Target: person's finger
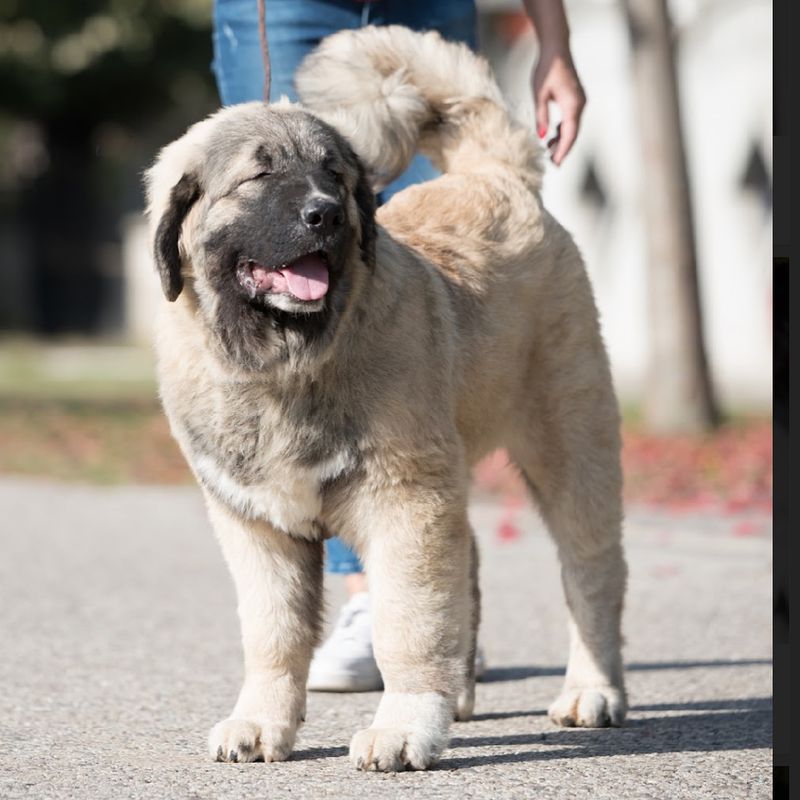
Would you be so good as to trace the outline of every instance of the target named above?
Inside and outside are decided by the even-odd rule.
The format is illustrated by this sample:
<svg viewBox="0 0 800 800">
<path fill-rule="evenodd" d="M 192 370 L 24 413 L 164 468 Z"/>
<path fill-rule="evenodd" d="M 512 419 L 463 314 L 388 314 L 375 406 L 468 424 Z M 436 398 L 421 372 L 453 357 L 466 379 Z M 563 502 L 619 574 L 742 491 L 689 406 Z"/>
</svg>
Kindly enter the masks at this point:
<svg viewBox="0 0 800 800">
<path fill-rule="evenodd" d="M 552 156 L 552 160 L 558 167 L 571 149 L 577 137 L 578 125 L 576 116 L 566 116 L 562 121 L 560 125 L 560 136 Z"/>
<path fill-rule="evenodd" d="M 549 92 L 542 88 L 537 89 L 534 85 L 534 101 L 537 132 L 538 137 L 542 139 L 546 136 L 549 125 L 549 117 L 548 108 Z"/>
</svg>

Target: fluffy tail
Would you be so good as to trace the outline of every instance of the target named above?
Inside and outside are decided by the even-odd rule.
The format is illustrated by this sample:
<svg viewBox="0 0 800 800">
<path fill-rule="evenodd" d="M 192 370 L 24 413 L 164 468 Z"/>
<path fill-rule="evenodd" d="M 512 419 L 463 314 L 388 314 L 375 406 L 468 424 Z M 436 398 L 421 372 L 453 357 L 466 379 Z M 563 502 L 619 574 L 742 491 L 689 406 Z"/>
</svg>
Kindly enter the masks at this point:
<svg viewBox="0 0 800 800">
<path fill-rule="evenodd" d="M 541 181 L 541 147 L 531 132 L 510 118 L 500 91 L 485 60 L 475 55 L 466 45 L 447 42 L 437 32 L 417 33 L 400 26 L 371 26 L 356 30 L 341 31 L 327 38 L 302 62 L 295 79 L 301 104 L 343 133 L 370 171 L 377 189 L 383 187 L 404 171 L 417 150 L 425 153 L 442 172 L 476 172 L 489 160 L 508 164 L 537 191 Z"/>
</svg>

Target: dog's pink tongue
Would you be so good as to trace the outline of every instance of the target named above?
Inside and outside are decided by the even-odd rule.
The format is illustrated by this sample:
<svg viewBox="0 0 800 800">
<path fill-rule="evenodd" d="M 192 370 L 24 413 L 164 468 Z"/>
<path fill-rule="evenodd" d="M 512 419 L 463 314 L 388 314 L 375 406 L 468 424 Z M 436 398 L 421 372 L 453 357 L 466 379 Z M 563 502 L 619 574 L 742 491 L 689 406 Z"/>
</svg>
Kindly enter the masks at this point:
<svg viewBox="0 0 800 800">
<path fill-rule="evenodd" d="M 287 266 L 279 270 L 286 280 L 288 289 L 292 295 L 301 300 L 316 300 L 324 296 L 327 292 L 329 284 L 329 277 L 327 264 L 320 256 L 313 254 L 304 256 Z"/>
</svg>

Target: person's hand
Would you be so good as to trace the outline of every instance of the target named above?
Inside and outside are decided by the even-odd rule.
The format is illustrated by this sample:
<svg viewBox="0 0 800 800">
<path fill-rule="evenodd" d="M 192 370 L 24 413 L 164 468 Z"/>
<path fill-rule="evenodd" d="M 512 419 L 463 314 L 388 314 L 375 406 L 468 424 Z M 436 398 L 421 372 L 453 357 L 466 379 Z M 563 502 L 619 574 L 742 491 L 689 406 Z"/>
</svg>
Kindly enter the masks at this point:
<svg viewBox="0 0 800 800">
<path fill-rule="evenodd" d="M 543 47 L 532 74 L 531 78 L 538 136 L 543 139 L 549 128 L 548 102 L 555 102 L 561 113 L 561 120 L 554 137 L 547 144 L 553 163 L 559 166 L 572 147 L 577 137 L 581 117 L 586 101 L 586 97 L 572 61 L 568 48 L 550 49 Z"/>
</svg>

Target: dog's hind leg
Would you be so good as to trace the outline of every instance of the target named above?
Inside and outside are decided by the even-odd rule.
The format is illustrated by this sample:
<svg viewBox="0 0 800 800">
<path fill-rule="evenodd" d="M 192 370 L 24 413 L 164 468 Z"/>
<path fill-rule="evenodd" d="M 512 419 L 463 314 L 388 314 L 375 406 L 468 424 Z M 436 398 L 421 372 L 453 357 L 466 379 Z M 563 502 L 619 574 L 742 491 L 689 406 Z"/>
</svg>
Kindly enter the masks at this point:
<svg viewBox="0 0 800 800">
<path fill-rule="evenodd" d="M 549 717 L 559 725 L 587 727 L 618 726 L 623 722 L 627 708 L 621 652 L 621 617 L 627 572 L 621 541 L 621 478 L 617 413 L 607 404 L 577 403 L 572 407 L 584 409 L 578 414 L 557 415 L 546 431 L 542 428 L 528 442 L 517 440 L 510 453 L 522 471 L 557 547 L 562 569 L 562 581 L 569 612 L 570 651 L 563 690 L 549 709 Z"/>
<path fill-rule="evenodd" d="M 471 635 L 469 641 L 469 648 L 466 659 L 465 674 L 465 685 L 457 697 L 455 715 L 456 721 L 470 721 L 474 709 L 476 676 L 475 671 L 475 663 L 477 648 L 477 641 L 481 612 L 481 598 L 479 582 L 479 553 L 475 536 L 473 531 L 471 537 L 470 562 L 471 620 Z"/>
</svg>

